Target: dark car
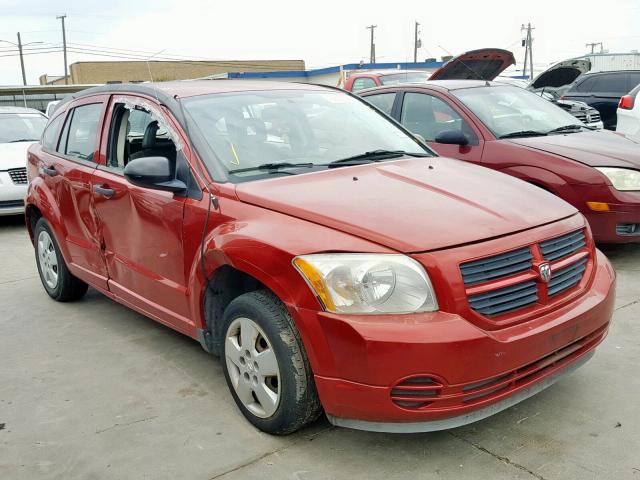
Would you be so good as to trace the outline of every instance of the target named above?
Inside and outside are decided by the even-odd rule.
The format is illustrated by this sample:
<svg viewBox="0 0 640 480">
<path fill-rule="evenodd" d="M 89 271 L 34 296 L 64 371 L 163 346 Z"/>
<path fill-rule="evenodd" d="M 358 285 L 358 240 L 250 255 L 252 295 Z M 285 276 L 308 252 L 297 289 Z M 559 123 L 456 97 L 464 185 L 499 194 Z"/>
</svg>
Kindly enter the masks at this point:
<svg viewBox="0 0 640 480">
<path fill-rule="evenodd" d="M 628 71 L 615 71 L 587 73 L 578 77 L 566 90 L 561 98 L 565 100 L 574 100 L 583 102 L 598 110 L 606 129 L 616 130 L 617 118 L 616 113 L 620 98 L 635 88 L 640 82 L 640 71 Z"/>
<path fill-rule="evenodd" d="M 358 93 L 371 103 L 393 117 L 414 133 L 423 137 L 439 154 L 480 164 L 515 176 L 552 192 L 575 206 L 588 218 L 596 240 L 603 243 L 626 242 L 640 242 L 640 145 L 636 141 L 605 130 L 593 130 L 578 122 L 576 118 L 536 94 L 517 87 L 491 82 L 468 80 L 448 80 L 370 89 Z"/>
</svg>

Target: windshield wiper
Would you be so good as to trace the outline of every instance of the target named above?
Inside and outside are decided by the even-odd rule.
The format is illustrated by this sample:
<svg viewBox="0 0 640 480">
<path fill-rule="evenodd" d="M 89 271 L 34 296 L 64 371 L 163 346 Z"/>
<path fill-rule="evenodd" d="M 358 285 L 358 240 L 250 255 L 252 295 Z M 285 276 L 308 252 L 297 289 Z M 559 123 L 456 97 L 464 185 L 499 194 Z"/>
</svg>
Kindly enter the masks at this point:
<svg viewBox="0 0 640 480">
<path fill-rule="evenodd" d="M 330 162 L 325 165 L 330 168 L 353 165 L 370 162 L 378 162 L 383 160 L 405 156 L 418 157 L 429 157 L 430 155 L 426 153 L 414 152 L 408 152 L 401 150 L 389 150 L 380 149 L 366 152 Z"/>
<path fill-rule="evenodd" d="M 530 130 L 522 130 L 524 131 L 519 131 L 513 132 L 503 135 L 497 138 L 503 139 L 510 138 L 528 137 L 535 136 L 545 136 L 548 134 L 545 132 Z"/>
<path fill-rule="evenodd" d="M 26 138 L 24 139 L 18 139 L 9 141 L 8 143 L 9 143 L 28 142 L 29 141 L 37 141 L 40 139 L 34 139 Z"/>
<path fill-rule="evenodd" d="M 547 134 L 563 132 L 570 131 L 575 131 L 578 129 L 582 129 L 584 125 L 572 124 L 570 125 L 564 125 L 548 131 Z"/>
<path fill-rule="evenodd" d="M 257 166 L 230 170 L 228 172 L 232 174 L 255 171 L 266 171 L 269 173 L 278 172 L 284 168 L 301 168 L 305 167 L 310 168 L 314 166 L 314 164 L 310 162 L 300 163 L 280 162 L 275 163 L 268 163 Z"/>
</svg>

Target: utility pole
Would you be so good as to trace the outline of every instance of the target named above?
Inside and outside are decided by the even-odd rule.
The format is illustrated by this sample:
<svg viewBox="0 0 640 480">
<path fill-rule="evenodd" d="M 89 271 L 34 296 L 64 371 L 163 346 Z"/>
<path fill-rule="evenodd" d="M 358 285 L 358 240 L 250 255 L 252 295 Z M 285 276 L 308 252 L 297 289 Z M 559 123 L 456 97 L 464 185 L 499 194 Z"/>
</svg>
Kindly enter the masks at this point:
<svg viewBox="0 0 640 480">
<path fill-rule="evenodd" d="M 594 54 L 595 52 L 595 47 L 599 45 L 600 47 L 600 53 L 604 52 L 603 51 L 603 43 L 601 42 L 595 42 L 593 43 L 588 43 L 584 46 L 592 48 L 591 49 L 591 54 Z"/>
<path fill-rule="evenodd" d="M 375 54 L 374 31 L 375 27 L 377 29 L 377 25 L 371 25 L 365 28 L 370 29 L 371 33 L 370 40 L 370 63 L 375 63 L 376 59 Z"/>
<path fill-rule="evenodd" d="M 25 70 L 21 39 L 20 32 L 18 32 L 17 35 L 19 55 L 21 66 L 21 70 L 23 82 L 23 85 L 26 86 L 27 84 Z"/>
<path fill-rule="evenodd" d="M 418 28 L 420 24 L 416 21 L 415 23 L 414 44 L 414 63 L 417 63 L 417 53 L 418 49 L 422 47 L 421 39 L 419 39 L 418 34 L 419 36 L 419 32 Z"/>
<path fill-rule="evenodd" d="M 67 51 L 66 40 L 65 21 L 66 15 L 56 16 L 56 20 L 57 19 L 61 20 L 62 28 L 63 43 L 64 61 L 64 72 L 65 84 L 69 84 L 69 81 L 67 73 Z"/>
<path fill-rule="evenodd" d="M 527 64 L 529 64 L 530 72 L 529 80 L 532 80 L 534 74 L 533 70 L 532 49 L 532 41 L 533 39 L 531 33 L 534 28 L 529 22 L 526 27 L 523 23 L 520 31 L 526 30 L 526 36 L 523 40 L 521 45 L 525 47 L 525 53 L 523 70 L 523 74 L 526 74 Z"/>
<path fill-rule="evenodd" d="M 18 48 L 21 67 L 22 78 L 23 80 L 23 85 L 25 86 L 27 85 L 24 62 L 23 53 L 22 47 L 25 46 L 43 43 L 39 41 L 37 42 L 31 42 L 23 45 L 21 41 L 21 36 L 19 32 L 17 34 L 18 43 L 16 43 L 4 40 L 0 40 L 0 42 L 9 44 L 14 46 Z"/>
</svg>

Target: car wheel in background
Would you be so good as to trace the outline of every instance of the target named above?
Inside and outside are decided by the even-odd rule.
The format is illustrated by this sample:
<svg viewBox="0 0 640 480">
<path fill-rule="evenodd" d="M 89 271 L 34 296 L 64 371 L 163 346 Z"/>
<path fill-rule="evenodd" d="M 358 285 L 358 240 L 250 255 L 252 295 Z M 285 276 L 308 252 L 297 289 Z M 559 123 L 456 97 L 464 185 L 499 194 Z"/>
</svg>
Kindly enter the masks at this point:
<svg viewBox="0 0 640 480">
<path fill-rule="evenodd" d="M 40 278 L 45 289 L 49 296 L 57 301 L 63 302 L 76 300 L 81 298 L 87 293 L 88 285 L 71 274 L 66 265 L 53 234 L 49 226 L 44 218 L 39 218 L 34 229 L 35 252 L 37 265 Z"/>
<path fill-rule="evenodd" d="M 299 429 L 319 416 L 321 410 L 312 373 L 297 330 L 284 305 L 273 293 L 265 291 L 254 291 L 240 296 L 231 302 L 224 313 L 222 329 L 224 333 L 222 355 L 223 369 L 228 386 L 236 403 L 244 415 L 254 426 L 268 433 L 282 435 Z"/>
</svg>

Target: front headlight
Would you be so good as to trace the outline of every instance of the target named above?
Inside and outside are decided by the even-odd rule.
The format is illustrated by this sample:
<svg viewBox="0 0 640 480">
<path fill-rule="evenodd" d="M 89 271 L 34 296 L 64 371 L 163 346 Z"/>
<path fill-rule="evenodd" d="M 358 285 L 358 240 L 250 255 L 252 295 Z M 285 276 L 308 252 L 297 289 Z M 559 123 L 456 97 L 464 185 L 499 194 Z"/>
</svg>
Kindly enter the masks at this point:
<svg viewBox="0 0 640 480">
<path fill-rule="evenodd" d="M 380 314 L 434 311 L 438 309 L 437 301 L 429 278 L 423 267 L 416 261 L 406 256 L 397 254 L 364 254 L 336 253 L 304 255 L 294 258 L 293 264 L 304 277 L 327 311 L 338 313 L 365 314 Z"/>
<path fill-rule="evenodd" d="M 612 183 L 615 189 L 621 191 L 631 191 L 640 190 L 640 171 L 625 168 L 607 167 L 596 167 L 596 169 L 606 176 Z"/>
</svg>

